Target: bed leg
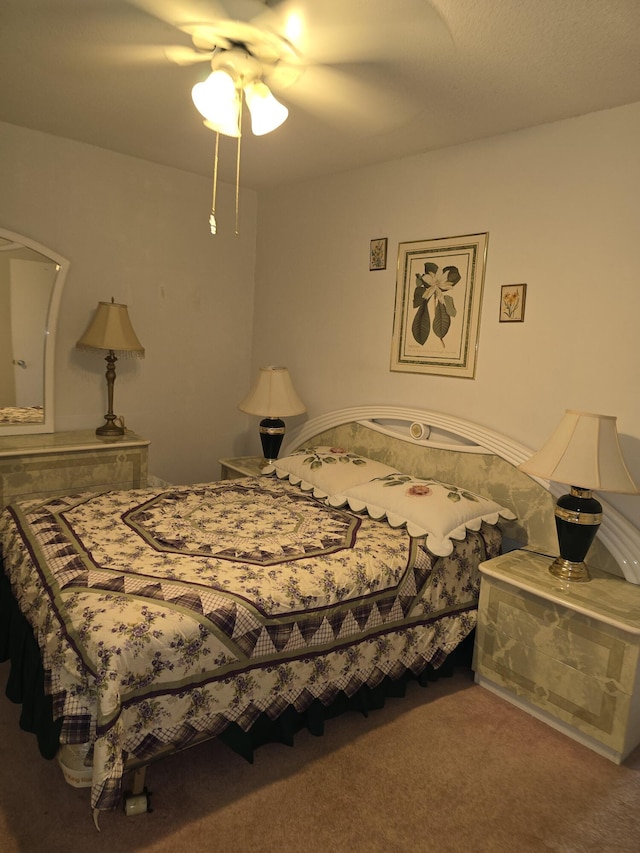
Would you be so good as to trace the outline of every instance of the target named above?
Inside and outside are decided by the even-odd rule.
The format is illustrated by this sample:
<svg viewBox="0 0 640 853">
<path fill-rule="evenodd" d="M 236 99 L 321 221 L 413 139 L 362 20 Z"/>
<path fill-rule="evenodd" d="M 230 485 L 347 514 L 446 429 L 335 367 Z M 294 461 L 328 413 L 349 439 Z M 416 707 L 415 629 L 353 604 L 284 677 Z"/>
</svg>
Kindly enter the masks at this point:
<svg viewBox="0 0 640 853">
<path fill-rule="evenodd" d="M 143 766 L 133 771 L 133 779 L 131 791 L 126 792 L 124 798 L 124 809 L 126 816 L 134 816 L 152 811 L 150 800 L 151 792 L 148 791 L 145 785 L 146 766 Z"/>
</svg>

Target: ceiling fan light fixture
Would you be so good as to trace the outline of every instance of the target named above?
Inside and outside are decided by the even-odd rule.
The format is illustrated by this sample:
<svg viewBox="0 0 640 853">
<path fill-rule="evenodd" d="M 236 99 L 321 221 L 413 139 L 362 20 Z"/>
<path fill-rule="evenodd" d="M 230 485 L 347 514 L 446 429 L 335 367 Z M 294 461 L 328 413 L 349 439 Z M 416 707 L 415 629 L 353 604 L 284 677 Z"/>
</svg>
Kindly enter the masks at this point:
<svg viewBox="0 0 640 853">
<path fill-rule="evenodd" d="M 264 135 L 274 130 L 285 122 L 288 116 L 288 109 L 275 98 L 266 84 L 260 81 L 256 81 L 245 86 L 244 91 L 247 104 L 251 117 L 253 135 Z"/>
<path fill-rule="evenodd" d="M 204 119 L 205 126 L 217 133 L 213 167 L 212 205 L 209 220 L 210 232 L 215 235 L 218 229 L 216 210 L 220 134 L 237 138 L 236 174 L 235 233 L 239 234 L 239 198 L 241 131 L 242 125 L 243 91 L 251 117 L 252 130 L 255 135 L 264 135 L 278 128 L 288 117 L 288 109 L 276 99 L 261 78 L 263 67 L 259 60 L 240 45 L 236 45 L 227 49 L 216 49 L 211 59 L 212 72 L 206 80 L 195 85 L 192 90 L 192 100 Z"/>
<path fill-rule="evenodd" d="M 227 72 L 220 70 L 214 70 L 206 80 L 195 85 L 192 90 L 192 101 L 205 120 L 206 126 L 215 131 L 231 137 L 240 137 L 240 96 L 234 80 Z"/>
</svg>

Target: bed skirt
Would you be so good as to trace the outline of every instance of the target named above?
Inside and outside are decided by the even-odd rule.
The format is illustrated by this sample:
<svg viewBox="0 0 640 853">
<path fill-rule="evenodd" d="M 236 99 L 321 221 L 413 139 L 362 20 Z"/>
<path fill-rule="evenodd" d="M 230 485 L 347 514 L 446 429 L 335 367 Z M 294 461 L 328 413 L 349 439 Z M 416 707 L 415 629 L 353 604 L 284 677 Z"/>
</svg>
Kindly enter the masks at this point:
<svg viewBox="0 0 640 853">
<path fill-rule="evenodd" d="M 456 668 L 465 668 L 472 678 L 471 669 L 475 628 L 458 647 L 449 655 L 437 670 L 430 664 L 417 676 L 408 669 L 402 677 L 395 679 L 387 676 L 374 688 L 364 685 L 350 697 L 341 692 L 328 707 L 317 699 L 305 712 L 299 712 L 290 705 L 276 720 L 272 720 L 265 714 L 261 715 L 247 732 L 235 723 L 231 724 L 217 737 L 251 763 L 254 749 L 265 743 L 277 742 L 293 746 L 295 733 L 305 728 L 314 736 L 322 736 L 325 721 L 348 711 L 357 711 L 366 716 L 371 711 L 383 708 L 387 698 L 403 698 L 409 681 L 416 681 L 423 687 L 443 677 L 451 677 Z"/>
<path fill-rule="evenodd" d="M 39 751 L 44 758 L 51 759 L 57 755 L 62 720 L 53 721 L 53 703 L 45 688 L 45 674 L 41 661 L 39 648 L 27 621 L 20 611 L 12 593 L 10 585 L 2 569 L 2 563 L 0 558 L 0 662 L 10 661 L 10 670 L 5 691 L 6 696 L 13 702 L 21 705 L 20 726 L 23 730 L 37 735 Z"/>
<path fill-rule="evenodd" d="M 404 697 L 408 681 L 416 681 L 424 687 L 441 677 L 451 676 L 457 667 L 471 669 L 474 631 L 435 670 L 430 664 L 418 676 L 409 671 L 399 679 L 385 678 L 375 689 L 364 685 L 351 698 L 342 693 L 327 707 L 317 700 L 304 712 L 298 712 L 291 705 L 274 721 L 265 714 L 261 715 L 247 732 L 233 722 L 217 737 L 240 755 L 252 763 L 254 750 L 264 743 L 275 742 L 293 746 L 295 733 L 304 728 L 317 737 L 323 734 L 325 721 L 348 711 L 358 711 L 366 716 L 370 711 L 383 708 L 387 697 Z M 53 720 L 53 703 L 45 688 L 45 673 L 41 663 L 40 652 L 30 626 L 19 609 L 8 581 L 4 574 L 0 559 L 0 662 L 10 661 L 10 670 L 5 691 L 7 697 L 14 703 L 22 705 L 20 727 L 25 731 L 35 734 L 41 755 L 46 759 L 53 759 L 57 754 L 62 720 Z"/>
</svg>

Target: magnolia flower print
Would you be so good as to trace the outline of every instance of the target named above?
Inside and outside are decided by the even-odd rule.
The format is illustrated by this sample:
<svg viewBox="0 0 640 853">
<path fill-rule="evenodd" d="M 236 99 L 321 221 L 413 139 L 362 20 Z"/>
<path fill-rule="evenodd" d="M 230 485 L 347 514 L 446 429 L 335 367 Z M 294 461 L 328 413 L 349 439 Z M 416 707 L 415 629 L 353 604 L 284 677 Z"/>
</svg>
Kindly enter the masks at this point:
<svg viewBox="0 0 640 853">
<path fill-rule="evenodd" d="M 413 300 L 413 308 L 417 309 L 412 325 L 412 335 L 418 344 L 424 345 L 432 332 L 438 337 L 444 348 L 444 339 L 449 330 L 452 318 L 456 316 L 456 310 L 453 298 L 449 291 L 460 281 L 461 276 L 457 267 L 453 266 L 447 266 L 440 269 L 436 263 L 427 262 L 424 266 L 424 274 L 416 274 L 416 283 Z M 429 313 L 429 302 L 432 306 L 432 314 Z"/>
</svg>

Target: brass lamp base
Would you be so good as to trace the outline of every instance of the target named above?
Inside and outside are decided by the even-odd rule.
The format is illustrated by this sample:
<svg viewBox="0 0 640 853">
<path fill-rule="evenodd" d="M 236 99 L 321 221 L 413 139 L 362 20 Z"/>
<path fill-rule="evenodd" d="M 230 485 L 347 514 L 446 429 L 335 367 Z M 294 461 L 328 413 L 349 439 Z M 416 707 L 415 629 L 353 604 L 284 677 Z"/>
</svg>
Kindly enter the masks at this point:
<svg viewBox="0 0 640 853">
<path fill-rule="evenodd" d="M 124 427 L 115 424 L 116 416 L 107 415 L 105 424 L 95 430 L 96 435 L 104 437 L 120 437 L 124 435 L 125 431 Z"/>
<path fill-rule="evenodd" d="M 558 556 L 552 563 L 549 568 L 549 572 L 556 577 L 566 581 L 577 582 L 587 582 L 591 580 L 588 570 L 584 562 L 573 562 Z"/>
<path fill-rule="evenodd" d="M 96 435 L 103 437 L 120 437 L 124 435 L 125 431 L 124 427 L 116 424 L 117 417 L 113 412 L 113 394 L 116 375 L 115 364 L 117 360 L 114 351 L 109 351 L 109 355 L 104 359 L 107 363 L 106 377 L 108 392 L 108 412 L 105 416 L 105 423 L 96 429 Z"/>
</svg>

